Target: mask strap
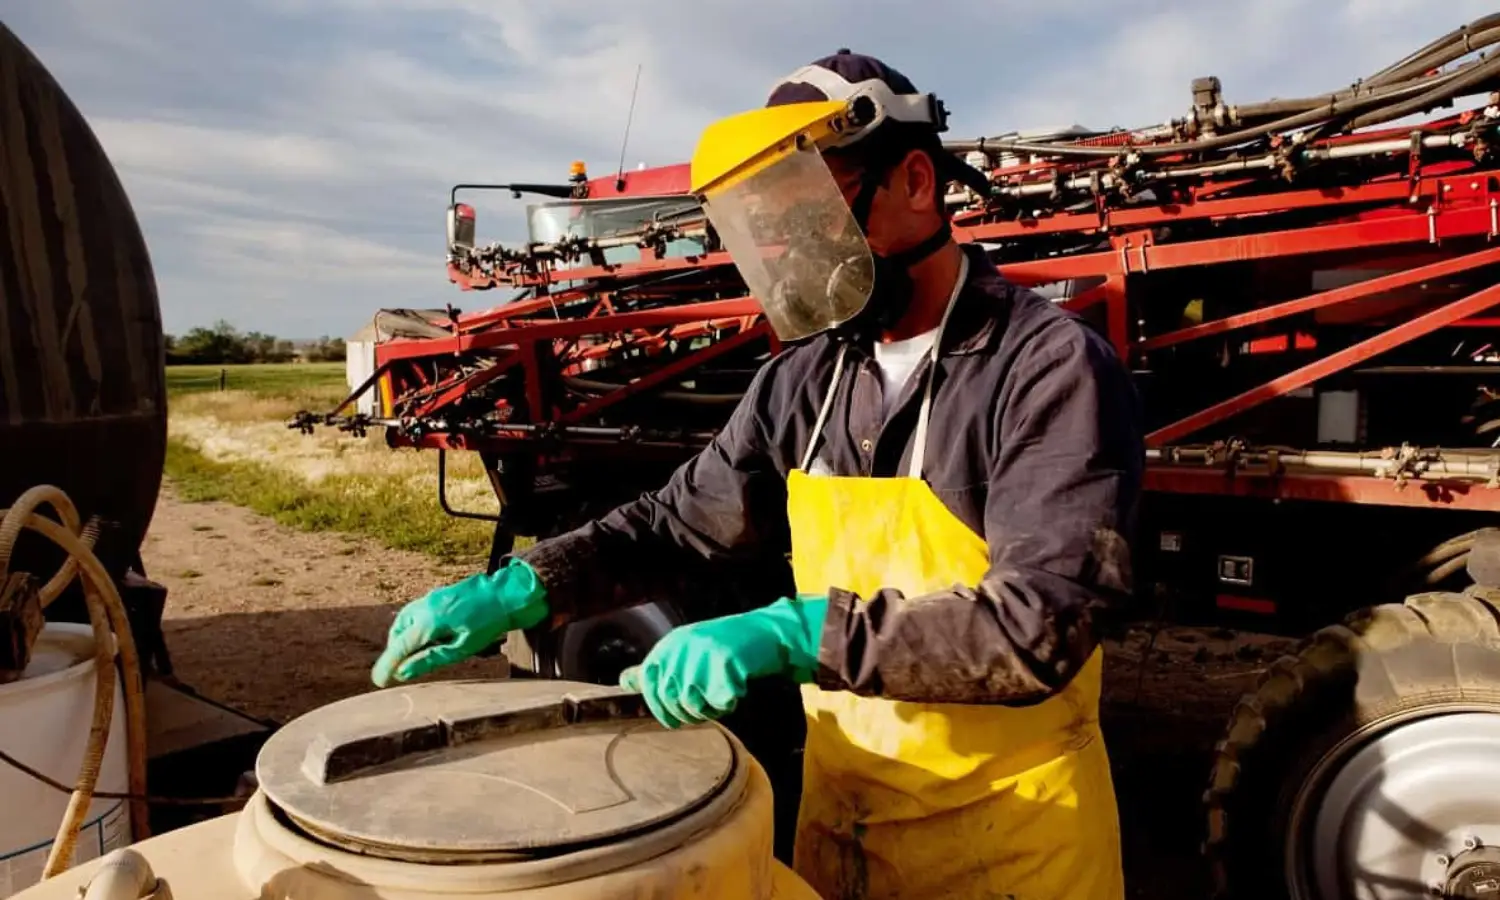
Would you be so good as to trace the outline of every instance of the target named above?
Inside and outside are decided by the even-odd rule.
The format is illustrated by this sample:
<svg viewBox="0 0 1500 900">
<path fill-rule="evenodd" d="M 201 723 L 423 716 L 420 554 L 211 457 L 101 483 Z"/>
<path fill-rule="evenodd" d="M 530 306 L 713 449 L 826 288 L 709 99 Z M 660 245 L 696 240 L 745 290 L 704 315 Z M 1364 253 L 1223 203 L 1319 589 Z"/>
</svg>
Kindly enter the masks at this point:
<svg viewBox="0 0 1500 900">
<path fill-rule="evenodd" d="M 967 280 L 969 261 L 966 253 L 961 255 L 960 266 L 953 290 L 935 336 L 929 356 L 930 364 L 924 380 L 924 393 L 914 437 L 915 442 L 908 472 L 909 477 L 920 479 L 924 463 L 933 387 L 938 363 L 944 330 L 957 299 Z"/>
<path fill-rule="evenodd" d="M 925 259 L 948 242 L 952 236 L 951 223 L 945 218 L 940 226 L 927 238 L 912 247 L 888 257 L 891 262 L 908 267 Z M 860 189 L 850 208 L 856 222 L 862 233 L 869 236 L 869 217 L 875 195 L 881 186 L 880 179 L 868 172 L 862 176 Z"/>
<path fill-rule="evenodd" d="M 888 257 L 892 262 L 908 267 L 924 260 L 943 247 L 952 238 L 952 231 L 951 224 L 945 220 L 930 236 L 909 249 L 893 254 Z"/>
<path fill-rule="evenodd" d="M 815 422 L 799 469 L 805 473 L 809 470 L 811 464 L 834 399 L 844 366 L 847 344 L 841 344 L 836 359 L 833 373 L 830 384 Z"/>
<path fill-rule="evenodd" d="M 868 236 L 869 230 L 869 217 L 875 195 L 881 186 L 881 180 L 869 172 L 865 172 L 861 177 L 860 188 L 851 206 L 851 211 L 858 226 L 863 234 Z"/>
</svg>

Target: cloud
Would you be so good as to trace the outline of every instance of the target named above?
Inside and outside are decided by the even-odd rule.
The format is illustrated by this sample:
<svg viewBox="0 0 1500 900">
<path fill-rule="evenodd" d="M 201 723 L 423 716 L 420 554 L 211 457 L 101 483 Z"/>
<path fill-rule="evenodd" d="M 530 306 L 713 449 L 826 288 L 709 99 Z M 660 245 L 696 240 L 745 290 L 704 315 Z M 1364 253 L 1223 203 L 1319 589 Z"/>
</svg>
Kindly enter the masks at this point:
<svg viewBox="0 0 1500 900">
<path fill-rule="evenodd" d="M 776 77 L 841 45 L 883 57 L 949 103 L 956 137 L 1051 125 L 1145 125 L 1185 113 L 1192 77 L 1219 74 L 1230 102 L 1325 93 L 1385 65 L 1450 28 L 1491 11 L 1483 0 L 1443 0 L 1441 20 L 1420 0 L 1259 0 L 1255 5 L 1145 0 L 1122 6 L 1097 0 L 924 0 L 923 4 L 868 0 L 685 0 L 601 5 L 574 0 L 265 0 L 218 4 L 183 0 L 0 0 L 4 20 L 52 70 L 91 122 L 121 173 L 148 236 L 169 331 L 227 318 L 242 327 L 296 336 L 351 333 L 381 306 L 480 306 L 500 299 L 459 293 L 444 277 L 442 216 L 450 185 L 461 181 L 560 180 L 572 159 L 584 159 L 596 176 L 617 166 L 638 65 L 641 81 L 624 164 L 685 161 L 700 128 L 717 117 L 760 103 Z M 515 239 L 523 226 L 520 204 L 506 200 L 481 207 L 481 236 Z"/>
</svg>

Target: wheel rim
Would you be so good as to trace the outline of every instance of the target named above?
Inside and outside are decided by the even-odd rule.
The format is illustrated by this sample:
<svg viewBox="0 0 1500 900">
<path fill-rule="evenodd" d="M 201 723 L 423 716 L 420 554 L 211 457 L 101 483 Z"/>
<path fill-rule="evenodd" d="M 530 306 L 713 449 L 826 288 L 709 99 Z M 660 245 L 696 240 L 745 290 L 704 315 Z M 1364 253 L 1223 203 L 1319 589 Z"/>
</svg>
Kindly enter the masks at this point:
<svg viewBox="0 0 1500 900">
<path fill-rule="evenodd" d="M 1468 707 L 1439 711 L 1428 708 L 1417 715 L 1377 723 L 1352 736 L 1327 753 L 1305 780 L 1294 801 L 1286 835 L 1287 880 L 1297 900 L 1389 900 L 1393 898 L 1441 896 L 1451 872 L 1462 866 L 1466 845 L 1500 846 L 1500 709 Z"/>
<path fill-rule="evenodd" d="M 658 640 L 678 624 L 668 610 L 655 603 L 625 609 L 596 618 L 568 624 L 560 631 L 550 649 L 552 658 L 546 669 L 555 678 L 601 684 L 616 684 L 623 669 L 641 662 Z"/>
</svg>

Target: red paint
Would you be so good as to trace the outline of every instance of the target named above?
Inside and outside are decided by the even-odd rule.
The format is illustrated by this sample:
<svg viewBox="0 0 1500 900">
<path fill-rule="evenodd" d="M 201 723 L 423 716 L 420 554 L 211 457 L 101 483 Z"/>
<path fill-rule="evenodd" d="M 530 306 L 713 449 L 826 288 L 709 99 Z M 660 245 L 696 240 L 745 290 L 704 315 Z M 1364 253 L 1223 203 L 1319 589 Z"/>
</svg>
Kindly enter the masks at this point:
<svg viewBox="0 0 1500 900">
<path fill-rule="evenodd" d="M 1350 503 L 1423 508 L 1444 508 L 1475 511 L 1500 512 L 1500 489 L 1490 488 L 1477 479 L 1412 479 L 1403 485 L 1390 478 L 1378 478 L 1366 475 L 1290 473 L 1276 475 L 1246 472 L 1227 473 L 1224 469 L 1208 466 L 1152 465 L 1147 470 L 1143 484 L 1148 491 L 1177 494 L 1229 496 L 1273 500 L 1336 503 Z"/>
<path fill-rule="evenodd" d="M 628 170 L 623 173 L 623 190 L 617 183 L 617 173 L 592 178 L 587 181 L 588 199 L 602 199 L 627 196 L 653 196 L 686 194 L 690 186 L 690 164 L 683 163 L 637 170 Z"/>
<path fill-rule="evenodd" d="M 1277 605 L 1273 600 L 1226 594 L 1219 594 L 1216 598 L 1216 606 L 1222 609 L 1245 612 L 1268 616 L 1277 614 Z"/>
</svg>

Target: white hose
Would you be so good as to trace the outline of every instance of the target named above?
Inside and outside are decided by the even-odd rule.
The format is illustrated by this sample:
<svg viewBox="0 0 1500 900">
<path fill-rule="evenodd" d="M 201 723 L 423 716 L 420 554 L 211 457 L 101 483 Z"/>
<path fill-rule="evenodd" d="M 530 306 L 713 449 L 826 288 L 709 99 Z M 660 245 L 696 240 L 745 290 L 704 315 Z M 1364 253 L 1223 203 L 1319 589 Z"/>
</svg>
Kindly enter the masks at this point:
<svg viewBox="0 0 1500 900">
<path fill-rule="evenodd" d="M 112 716 L 116 673 L 112 648 L 117 649 L 124 680 L 125 714 L 130 813 L 133 835 L 137 841 L 150 835 L 146 800 L 146 742 L 144 691 L 138 655 L 122 599 L 107 571 L 92 550 L 98 529 L 81 527 L 77 508 L 61 489 L 46 484 L 28 489 L 0 519 L 0 582 L 9 574 L 13 549 L 23 529 L 45 536 L 69 555 L 67 561 L 40 591 L 43 609 L 58 597 L 74 578 L 81 576 L 84 597 L 95 639 L 96 691 L 88 746 L 66 811 L 50 851 L 41 877 L 50 878 L 69 867 L 84 818 L 91 803 L 108 740 Z M 54 521 L 36 512 L 44 505 L 52 507 L 61 521 Z"/>
</svg>

